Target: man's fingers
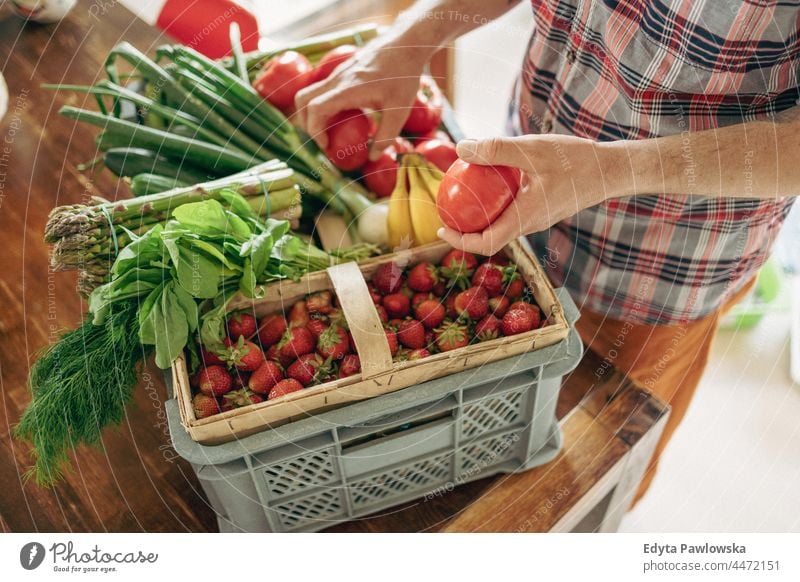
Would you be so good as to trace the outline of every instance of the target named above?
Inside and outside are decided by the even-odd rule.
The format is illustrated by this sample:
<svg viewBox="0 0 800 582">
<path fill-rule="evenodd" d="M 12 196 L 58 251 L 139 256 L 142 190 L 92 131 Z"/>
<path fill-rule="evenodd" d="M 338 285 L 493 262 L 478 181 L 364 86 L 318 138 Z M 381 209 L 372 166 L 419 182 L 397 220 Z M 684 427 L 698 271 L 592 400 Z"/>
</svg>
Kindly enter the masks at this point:
<svg viewBox="0 0 800 582">
<path fill-rule="evenodd" d="M 491 225 L 480 233 L 463 234 L 446 227 L 439 230 L 437 234 L 441 238 L 456 248 L 475 253 L 488 256 L 494 254 L 522 233 L 522 225 L 515 211 L 510 211 L 513 206 L 508 209 Z"/>
<path fill-rule="evenodd" d="M 437 235 L 443 240 L 452 246 L 460 249 L 460 246 L 462 235 L 456 231 L 447 227 L 443 227 L 437 231 Z"/>
<path fill-rule="evenodd" d="M 296 122 L 305 130 L 307 130 L 308 116 L 308 105 L 311 100 L 318 96 L 318 92 L 316 89 L 318 83 L 302 89 L 295 95 L 295 110 L 296 108 L 295 118 Z"/>
<path fill-rule="evenodd" d="M 370 160 L 376 160 L 384 149 L 393 143 L 393 140 L 399 135 L 408 114 L 408 110 L 401 108 L 395 108 L 382 111 L 379 125 L 375 133 L 370 150 Z"/>
<path fill-rule="evenodd" d="M 526 169 L 531 165 L 523 147 L 524 142 L 516 138 L 495 137 L 481 140 L 467 139 L 459 141 L 457 145 L 457 152 L 460 158 L 468 162 L 483 165 L 506 165 Z"/>
<path fill-rule="evenodd" d="M 327 125 L 330 118 L 340 110 L 346 109 L 346 107 L 336 107 L 335 103 L 328 99 L 323 99 L 323 97 L 316 97 L 309 102 L 306 108 L 305 128 L 310 137 L 316 141 L 320 148 L 324 149 L 328 146 L 327 129 Z"/>
</svg>

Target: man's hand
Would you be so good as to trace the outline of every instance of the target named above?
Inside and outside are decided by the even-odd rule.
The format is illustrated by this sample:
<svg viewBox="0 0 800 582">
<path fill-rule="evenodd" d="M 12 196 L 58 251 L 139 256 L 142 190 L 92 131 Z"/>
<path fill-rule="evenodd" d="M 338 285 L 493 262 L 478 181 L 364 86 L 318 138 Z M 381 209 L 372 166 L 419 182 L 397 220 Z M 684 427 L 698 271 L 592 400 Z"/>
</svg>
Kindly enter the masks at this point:
<svg viewBox="0 0 800 582">
<path fill-rule="evenodd" d="M 326 79 L 298 92 L 295 101 L 297 112 L 296 120 L 323 149 L 327 146 L 326 127 L 329 119 L 342 110 L 367 108 L 382 112 L 370 151 L 370 158 L 375 159 L 380 153 L 400 132 L 407 118 L 418 89 L 423 68 L 429 56 L 427 51 L 415 47 L 387 46 L 375 40 L 359 50 L 355 57 L 339 67 Z"/>
<path fill-rule="evenodd" d="M 448 228 L 440 229 L 439 236 L 455 247 L 483 255 L 491 255 L 519 236 L 541 231 L 562 220 L 617 194 L 618 186 L 603 175 L 609 160 L 597 142 L 581 138 L 558 135 L 531 135 L 519 137 L 481 140 L 462 140 L 458 145 L 458 156 L 470 163 L 489 165 L 505 165 L 519 168 L 523 173 L 520 189 L 512 204 L 482 233 L 462 234 Z"/>
<path fill-rule="evenodd" d="M 329 119 L 342 110 L 367 108 L 382 113 L 370 152 L 370 159 L 376 159 L 382 150 L 398 135 L 407 118 L 417 92 L 423 68 L 437 50 L 467 32 L 502 15 L 517 4 L 520 0 L 417 0 L 411 8 L 401 14 L 390 28 L 359 51 L 354 59 L 338 68 L 325 80 L 298 92 L 295 101 L 297 112 L 296 121 L 323 149 L 327 144 L 326 126 Z"/>
</svg>

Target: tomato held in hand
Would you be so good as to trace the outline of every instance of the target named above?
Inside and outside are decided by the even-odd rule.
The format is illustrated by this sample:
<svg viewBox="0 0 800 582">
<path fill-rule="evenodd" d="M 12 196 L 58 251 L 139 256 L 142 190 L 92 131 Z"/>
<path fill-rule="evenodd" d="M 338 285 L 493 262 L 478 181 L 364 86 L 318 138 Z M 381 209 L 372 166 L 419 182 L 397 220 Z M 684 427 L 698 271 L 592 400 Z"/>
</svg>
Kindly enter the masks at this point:
<svg viewBox="0 0 800 582">
<path fill-rule="evenodd" d="M 437 198 L 437 208 L 442 222 L 449 227 L 461 233 L 470 233 L 481 232 L 497 219 L 504 210 L 511 204 L 519 189 L 521 176 L 518 169 L 506 166 L 487 166 L 467 163 L 459 159 L 447 171 L 440 186 Z"/>
<path fill-rule="evenodd" d="M 414 151 L 411 145 L 405 138 L 397 137 L 394 144 L 384 149 L 376 160 L 367 162 L 361 169 L 365 184 L 370 191 L 380 198 L 384 198 L 390 196 L 395 186 L 397 179 L 397 173 L 399 165 L 397 159 L 398 154 Z"/>
<path fill-rule="evenodd" d="M 265 99 L 285 114 L 289 114 L 294 108 L 294 101 L 296 93 L 311 83 L 312 66 L 305 56 L 295 51 L 287 51 L 266 62 L 253 84 L 254 89 Z"/>
<path fill-rule="evenodd" d="M 445 142 L 438 139 L 430 139 L 416 146 L 415 150 L 426 158 L 427 161 L 439 168 L 442 172 L 446 172 L 449 168 L 458 158 L 455 145 L 449 140 Z"/>
<path fill-rule="evenodd" d="M 420 86 L 413 104 L 408 118 L 403 127 L 405 131 L 416 134 L 424 134 L 434 130 L 438 127 L 441 122 L 443 106 L 443 97 L 438 87 L 432 79 L 423 77 L 420 82 Z"/>
<path fill-rule="evenodd" d="M 311 83 L 315 83 L 325 79 L 342 63 L 353 57 L 357 50 L 355 46 L 347 44 L 336 47 L 328 52 L 320 59 L 311 76 Z"/>
<path fill-rule="evenodd" d="M 368 144 L 373 126 L 368 117 L 360 110 L 343 110 L 329 120 L 327 129 L 328 143 L 325 151 L 327 156 L 336 167 L 345 171 L 350 171 L 358 169 L 368 161 Z"/>
</svg>

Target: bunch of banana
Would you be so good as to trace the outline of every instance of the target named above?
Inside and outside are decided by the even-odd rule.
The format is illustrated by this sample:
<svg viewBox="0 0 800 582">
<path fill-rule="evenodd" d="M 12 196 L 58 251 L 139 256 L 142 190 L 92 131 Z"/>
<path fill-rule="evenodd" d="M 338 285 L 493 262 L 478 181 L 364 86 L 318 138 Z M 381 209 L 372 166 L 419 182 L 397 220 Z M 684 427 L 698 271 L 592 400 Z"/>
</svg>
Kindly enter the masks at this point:
<svg viewBox="0 0 800 582">
<path fill-rule="evenodd" d="M 414 153 L 400 155 L 397 182 L 389 200 L 388 221 L 389 244 L 394 248 L 422 245 L 438 241 L 437 230 L 442 227 L 436 205 L 436 198 L 443 175 L 441 171 L 427 162 L 422 155 Z"/>
</svg>

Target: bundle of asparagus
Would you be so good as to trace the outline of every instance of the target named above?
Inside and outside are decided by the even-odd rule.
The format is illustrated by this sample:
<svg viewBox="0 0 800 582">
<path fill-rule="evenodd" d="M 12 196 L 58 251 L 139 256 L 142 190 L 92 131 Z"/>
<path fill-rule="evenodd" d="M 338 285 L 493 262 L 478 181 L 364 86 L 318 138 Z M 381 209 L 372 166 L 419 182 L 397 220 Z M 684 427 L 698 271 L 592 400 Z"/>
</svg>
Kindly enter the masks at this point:
<svg viewBox="0 0 800 582">
<path fill-rule="evenodd" d="M 226 205 L 225 193 L 235 192 L 243 196 L 256 216 L 283 219 L 299 218 L 301 197 L 299 188 L 295 182 L 295 173 L 282 162 L 270 161 L 240 173 L 219 180 L 132 199 L 93 205 L 73 205 L 57 207 L 51 213 L 45 229 L 45 241 L 54 245 L 51 260 L 54 270 L 80 270 L 79 290 L 88 295 L 94 288 L 105 282 L 117 253 L 136 237 L 140 236 L 157 224 L 167 222 L 175 209 L 187 203 L 214 198 Z"/>
</svg>

